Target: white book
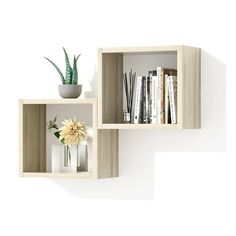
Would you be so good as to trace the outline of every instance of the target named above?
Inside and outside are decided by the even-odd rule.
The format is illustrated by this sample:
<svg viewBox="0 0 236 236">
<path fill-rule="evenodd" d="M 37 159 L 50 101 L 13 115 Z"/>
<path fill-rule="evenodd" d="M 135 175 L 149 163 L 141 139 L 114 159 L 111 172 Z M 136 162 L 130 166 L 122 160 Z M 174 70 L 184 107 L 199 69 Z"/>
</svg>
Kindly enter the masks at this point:
<svg viewBox="0 0 236 236">
<path fill-rule="evenodd" d="M 134 99 L 134 113 L 133 111 L 134 115 L 134 124 L 138 124 L 139 123 L 140 111 L 141 95 L 142 80 L 142 76 L 138 76 L 136 80 L 135 88 Z"/>
<path fill-rule="evenodd" d="M 157 93 L 157 123 L 159 124 L 163 124 L 164 122 L 164 68 L 162 67 L 157 67 L 157 76 L 158 80 Z"/>
<path fill-rule="evenodd" d="M 165 124 L 168 124 L 169 116 L 169 90 L 168 83 L 169 85 L 168 80 L 168 74 L 165 74 L 165 86 L 164 93 L 165 99 L 164 97 L 165 103 L 165 108 L 164 106 L 165 112 Z"/>
<path fill-rule="evenodd" d="M 160 92 L 160 84 L 161 80 L 160 82 L 161 74 L 161 67 L 157 67 L 157 81 L 156 88 L 157 102 L 156 107 L 157 105 L 157 122 L 155 123 L 160 124 L 161 122 L 161 115 L 160 117 L 161 111 L 161 107 Z"/>
<path fill-rule="evenodd" d="M 168 80 L 169 94 L 170 109 L 171 117 L 171 123 L 173 124 L 177 123 L 177 76 L 168 76 Z"/>
<path fill-rule="evenodd" d="M 157 122 L 157 76 L 152 76 L 151 92 L 152 98 L 151 97 L 152 101 L 152 123 L 156 124 Z"/>
</svg>

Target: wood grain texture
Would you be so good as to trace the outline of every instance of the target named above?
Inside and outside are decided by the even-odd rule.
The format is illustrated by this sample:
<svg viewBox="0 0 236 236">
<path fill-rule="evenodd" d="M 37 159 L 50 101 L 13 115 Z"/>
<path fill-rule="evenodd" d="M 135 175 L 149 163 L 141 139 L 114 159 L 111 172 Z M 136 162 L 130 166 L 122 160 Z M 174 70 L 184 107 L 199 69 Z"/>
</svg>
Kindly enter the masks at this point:
<svg viewBox="0 0 236 236">
<path fill-rule="evenodd" d="M 178 127 L 184 129 L 194 129 L 201 128 L 201 49 L 197 48 L 182 46 L 178 53 L 178 109 L 177 114 L 178 112 Z"/>
<path fill-rule="evenodd" d="M 118 147 L 119 149 L 118 143 L 119 141 L 118 130 L 98 130 L 98 178 L 105 178 L 116 177 L 118 176 L 119 162 L 119 154 Z"/>
<path fill-rule="evenodd" d="M 19 120 L 18 124 L 19 128 L 19 137 L 18 135 L 19 143 L 18 142 L 19 149 L 18 147 L 19 153 L 19 176 L 23 176 L 23 101 L 21 98 L 19 101 Z"/>
<path fill-rule="evenodd" d="M 93 148 L 92 166 L 92 177 L 96 179 L 97 177 L 98 179 L 98 131 L 97 124 L 98 126 L 97 115 L 97 100 L 94 100 L 92 104 L 92 116 L 93 134 L 93 144 L 92 150 Z"/>
<path fill-rule="evenodd" d="M 101 104 L 99 107 L 99 117 L 101 117 L 99 120 L 99 127 L 101 127 L 101 123 L 122 123 L 123 119 L 123 105 L 122 101 L 123 91 L 123 84 L 122 80 L 123 68 L 123 55 L 120 53 L 103 53 L 101 57 L 102 57 L 102 62 L 100 62 L 99 70 L 98 74 L 99 76 L 98 99 Z"/>
<path fill-rule="evenodd" d="M 23 172 L 46 172 L 46 106 L 41 104 L 24 104 L 23 107 Z"/>
<path fill-rule="evenodd" d="M 102 93 L 103 89 L 102 88 L 103 81 L 102 80 L 102 73 L 103 75 L 102 67 L 103 63 L 102 62 L 102 48 L 99 48 L 98 51 L 98 115 L 97 119 L 98 123 L 98 128 L 100 129 L 102 125 L 103 121 L 102 123 L 103 116 L 102 118 L 102 113 L 103 107 L 102 102 L 103 98 Z"/>
</svg>

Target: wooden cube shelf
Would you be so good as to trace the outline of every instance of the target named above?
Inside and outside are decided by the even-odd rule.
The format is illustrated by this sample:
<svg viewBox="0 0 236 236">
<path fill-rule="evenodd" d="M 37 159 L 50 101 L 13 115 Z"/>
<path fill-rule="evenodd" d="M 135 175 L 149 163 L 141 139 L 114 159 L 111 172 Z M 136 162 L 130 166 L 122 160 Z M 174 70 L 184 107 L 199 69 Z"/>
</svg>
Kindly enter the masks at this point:
<svg viewBox="0 0 236 236">
<path fill-rule="evenodd" d="M 118 176 L 118 130 L 97 130 L 97 99 L 53 99 L 43 100 L 19 100 L 19 127 L 20 141 L 19 145 L 20 149 L 20 176 L 43 177 L 66 177 L 92 179 L 93 178 L 106 178 Z M 91 169 L 87 172 L 78 172 L 74 174 L 70 173 L 52 173 L 47 169 L 48 162 L 47 157 L 50 153 L 49 149 L 51 143 L 47 137 L 48 133 L 46 125 L 49 117 L 47 116 L 54 114 L 54 116 L 56 111 L 63 115 L 62 119 L 70 118 L 74 115 L 91 125 L 92 133 L 91 151 L 92 155 L 89 158 Z"/>
<path fill-rule="evenodd" d="M 201 67 L 201 52 L 200 48 L 196 48 L 187 46 L 159 46 L 155 47 L 136 47 L 114 48 L 102 48 L 98 49 L 98 128 L 103 129 L 142 129 L 165 128 L 196 129 L 201 127 L 201 85 L 200 87 Z M 177 97 L 177 124 L 123 124 L 123 102 L 122 100 L 123 94 L 122 73 L 131 71 L 130 69 L 139 73 L 143 73 L 144 69 L 146 71 L 152 70 L 151 66 L 155 68 L 158 66 L 177 69 L 178 86 Z"/>
</svg>

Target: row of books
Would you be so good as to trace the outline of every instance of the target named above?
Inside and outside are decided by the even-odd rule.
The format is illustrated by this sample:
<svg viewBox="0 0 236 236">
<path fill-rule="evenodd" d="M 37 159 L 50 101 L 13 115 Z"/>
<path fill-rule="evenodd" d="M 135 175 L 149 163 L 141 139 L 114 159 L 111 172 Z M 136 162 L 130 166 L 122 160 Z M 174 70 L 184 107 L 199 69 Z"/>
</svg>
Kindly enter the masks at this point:
<svg viewBox="0 0 236 236">
<path fill-rule="evenodd" d="M 137 76 L 131 72 L 129 74 L 129 79 L 125 73 L 124 77 L 125 99 L 127 103 L 127 110 L 130 114 L 130 123 L 138 124 L 139 123 L 166 124 L 173 124 L 177 123 L 177 70 L 160 67 L 157 67 L 157 70 L 149 71 L 148 76 Z"/>
</svg>

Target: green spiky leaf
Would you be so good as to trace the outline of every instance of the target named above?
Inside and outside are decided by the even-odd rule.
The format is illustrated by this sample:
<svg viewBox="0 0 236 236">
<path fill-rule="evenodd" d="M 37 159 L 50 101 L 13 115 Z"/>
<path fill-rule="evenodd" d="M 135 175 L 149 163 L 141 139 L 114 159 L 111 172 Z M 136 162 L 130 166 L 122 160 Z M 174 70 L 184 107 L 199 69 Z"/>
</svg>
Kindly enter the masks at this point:
<svg viewBox="0 0 236 236">
<path fill-rule="evenodd" d="M 45 57 L 44 58 L 50 62 L 54 67 L 57 71 L 60 76 L 62 83 L 63 84 L 65 84 L 65 80 L 63 75 L 61 71 L 56 64 L 49 59 L 50 58 Z"/>
<path fill-rule="evenodd" d="M 72 82 L 72 77 L 73 71 L 70 65 L 69 58 L 67 53 L 64 47 L 63 46 L 63 50 L 65 55 L 66 69 L 65 80 L 65 84 L 71 84 Z"/>
<path fill-rule="evenodd" d="M 76 57 L 77 56 L 74 56 L 73 65 L 73 71 L 72 80 L 72 84 L 77 84 L 78 82 L 78 74 L 77 65 L 77 61 L 79 57 L 81 54 L 80 55 Z"/>
</svg>

